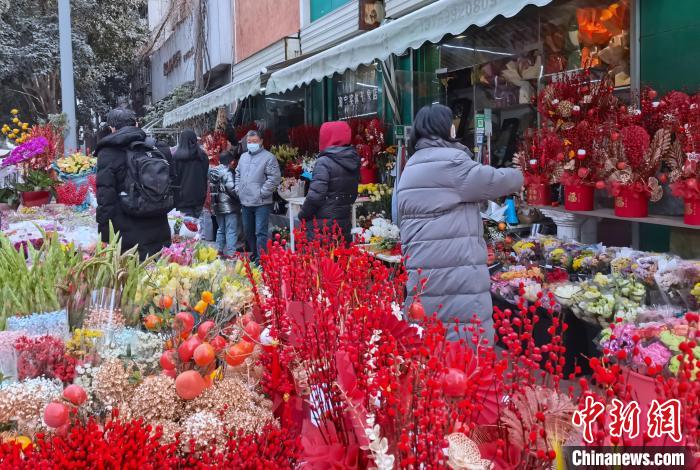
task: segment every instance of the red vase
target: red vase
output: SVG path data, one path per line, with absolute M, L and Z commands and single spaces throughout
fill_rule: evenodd
M 360 184 L 368 184 L 377 183 L 378 179 L 377 170 L 374 168 L 370 168 L 360 167 Z
M 643 193 L 637 193 L 627 189 L 622 189 L 619 195 L 616 196 L 614 200 L 615 206 L 615 215 L 619 217 L 640 218 L 644 218 L 648 216 L 648 196 Z
M 694 199 L 684 199 L 684 223 L 690 225 L 700 225 L 700 199 L 692 198 Z
M 565 201 L 564 205 L 565 209 L 573 211 L 592 211 L 594 207 L 594 189 L 592 186 L 580 185 L 567 185 L 564 187 Z
M 26 207 L 35 207 L 42 206 L 48 203 L 52 194 L 48 191 L 29 191 L 21 193 L 22 205 Z
M 528 204 L 532 206 L 549 206 L 551 203 L 551 195 L 550 186 L 546 184 L 530 184 L 526 186 L 526 199 Z

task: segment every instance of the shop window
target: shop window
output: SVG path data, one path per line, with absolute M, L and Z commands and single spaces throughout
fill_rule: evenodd
M 349 2 L 351 0 L 310 0 L 310 18 L 312 22 L 317 20 L 331 12 L 336 9 Z
M 336 91 L 335 96 L 335 118 L 342 120 L 356 118 L 374 117 L 378 114 L 380 97 L 379 74 L 376 67 L 372 65 L 367 66 L 363 65 L 356 70 L 349 70 L 341 75 L 335 75 L 333 82 Z
M 629 95 L 630 75 L 629 29 L 630 25 L 629 0 L 558 0 L 544 7 L 529 6 L 512 18 L 498 18 L 485 27 L 472 27 L 461 35 L 448 37 L 438 45 L 427 45 L 416 52 L 415 77 L 417 87 L 423 86 L 415 98 L 416 112 L 422 105 L 438 101 L 453 108 L 459 138 L 466 146 L 473 147 L 478 160 L 501 167 L 510 165 L 520 136 L 529 127 L 537 126 L 535 98 L 543 85 L 568 73 L 588 69 L 600 80 L 607 74 L 619 93 Z M 424 73 L 436 78 L 439 92 L 432 90 Z

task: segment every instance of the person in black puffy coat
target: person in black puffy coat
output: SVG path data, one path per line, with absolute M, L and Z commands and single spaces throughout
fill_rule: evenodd
M 187 129 L 181 133 L 178 146 L 173 155 L 173 163 L 175 167 L 175 206 L 183 215 L 193 217 L 198 219 L 201 215 L 206 197 L 208 186 L 208 179 L 209 161 L 207 155 L 198 143 L 196 134 L 193 130 Z
M 121 235 L 123 252 L 137 245 L 141 259 L 158 252 L 165 246 L 169 246 L 171 242 L 171 233 L 166 214 L 154 217 L 140 218 L 127 215 L 122 211 L 119 195 L 124 189 L 127 171 L 126 162 L 126 149 L 133 142 L 145 141 L 146 134 L 136 126 L 135 113 L 126 109 L 115 109 L 108 114 L 107 123 L 113 132 L 100 139 L 96 146 L 97 168 L 96 184 L 97 188 L 97 205 L 96 218 L 102 242 L 109 242 L 109 225 L 111 221 L 115 231 Z
M 321 230 L 327 227 L 331 229 L 336 222 L 346 242 L 351 242 L 351 222 L 352 206 L 356 201 L 360 176 L 360 159 L 354 147 L 350 145 L 352 136 L 351 128 L 346 122 L 340 121 L 323 123 L 320 130 L 319 145 L 321 152 L 314 166 L 312 179 L 306 198 L 299 214 L 299 219 L 306 221 L 308 234 L 314 234 L 314 219 Z

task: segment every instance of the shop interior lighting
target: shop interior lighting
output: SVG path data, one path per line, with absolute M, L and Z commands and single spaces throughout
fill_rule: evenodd
M 443 47 L 450 48 L 466 50 L 470 51 L 486 53 L 495 55 L 499 55 L 511 57 L 517 54 L 511 53 L 494 51 L 486 49 L 475 48 L 464 46 L 459 46 L 447 44 L 443 44 Z
M 356 82 L 356 85 L 362 86 L 370 88 L 378 88 L 378 86 L 364 83 L 358 82 Z
M 284 102 L 297 104 L 297 101 L 284 99 L 280 99 L 276 98 L 266 97 L 265 99 L 268 101 Z

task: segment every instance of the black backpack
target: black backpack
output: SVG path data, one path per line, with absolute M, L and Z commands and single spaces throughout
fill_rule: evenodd
M 149 217 L 167 214 L 174 206 L 174 195 L 171 183 L 170 165 L 161 152 L 154 147 L 142 142 L 133 142 L 126 151 L 126 158 L 127 170 L 124 191 L 121 195 L 121 204 L 125 213 L 137 217 Z

